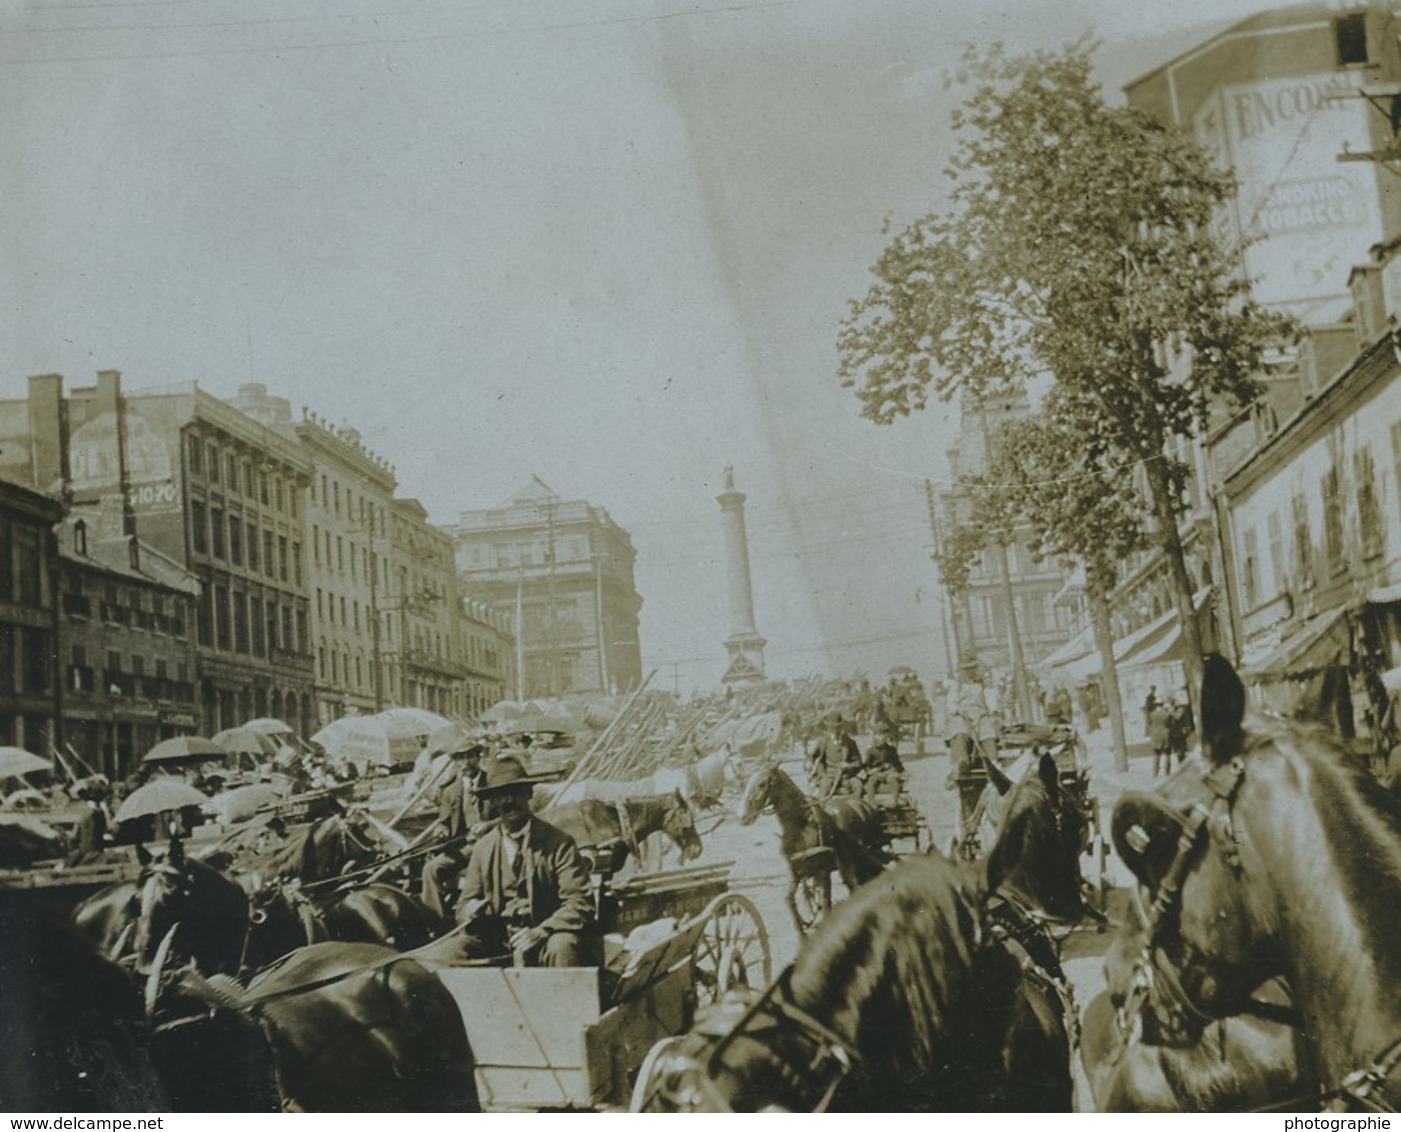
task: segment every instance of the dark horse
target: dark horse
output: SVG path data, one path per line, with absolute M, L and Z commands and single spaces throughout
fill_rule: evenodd
M 283 1111 L 479 1112 L 473 1060 L 458 1005 L 434 973 L 408 956 L 373 944 L 322 943 L 296 951 L 252 979 L 245 990 L 226 977 L 207 981 L 188 975 L 177 982 L 177 1003 L 187 1010 L 192 1003 L 217 1018 L 223 1012 L 255 1021 L 272 1052 Z
M 1401 824 L 1381 789 L 1320 732 L 1246 727 L 1244 687 L 1228 661 L 1213 655 L 1205 662 L 1201 736 L 1206 771 L 1176 777 L 1153 794 L 1126 794 L 1116 806 L 1113 827 L 1116 849 L 1153 896 L 1145 939 L 1145 965 L 1151 965 L 1154 986 L 1146 1008 L 1166 1033 L 1200 1033 L 1211 1020 L 1251 1012 L 1257 988 L 1274 977 L 1286 979 L 1301 1019 L 1298 1065 L 1304 1078 L 1319 1083 L 1316 1102 L 1356 1109 L 1391 1107 L 1401 1102 L 1401 949 L 1395 943 L 1401 930 Z
M 1141 963 L 1145 938 L 1144 914 L 1136 901 L 1105 955 L 1106 989 L 1086 1006 L 1081 1025 L 1081 1053 L 1096 1110 L 1118 1112 L 1236 1112 L 1286 1104 L 1290 1098 L 1308 1094 L 1311 1086 L 1300 1077 L 1296 1045 L 1300 1032 L 1285 1019 L 1292 1007 L 1285 987 L 1267 984 L 1255 993 L 1262 1006 L 1268 1003 L 1272 1017 L 1237 1015 L 1208 1022 L 1197 1039 L 1185 1035 L 1185 1044 L 1169 1044 L 1175 1036 L 1162 1033 L 1151 1015 L 1142 1011 L 1152 974 Z
M 767 809 L 772 809 L 780 825 L 780 850 L 790 869 L 790 882 L 785 900 L 800 934 L 808 929 L 831 907 L 831 872 L 836 868 L 849 892 L 879 875 L 889 862 L 880 810 L 866 803 L 840 798 L 825 805 L 803 793 L 777 764 L 753 774 L 742 797 L 741 824 L 750 825 Z
M 383 850 L 365 814 L 337 811 L 293 834 L 288 841 L 261 860 L 249 863 L 241 871 L 263 877 L 297 881 L 308 884 L 333 880 L 349 872 L 372 865 L 383 856 Z
M 391 885 L 375 883 L 325 895 L 310 896 L 294 883 L 274 881 L 253 891 L 251 919 L 242 965 L 244 971 L 257 970 L 296 949 L 313 943 L 332 941 L 382 944 L 402 953 L 422 946 L 441 935 L 450 926 L 421 902 Z
M 621 865 L 629 855 L 636 859 L 642 843 L 654 833 L 663 832 L 677 848 L 683 863 L 698 857 L 704 849 L 690 808 L 680 790 L 671 793 L 610 801 L 587 799 L 549 808 L 540 814 L 542 819 L 570 834 L 580 847 L 599 847 L 610 844 L 620 844 L 625 851 L 617 864 Z
M 1081 811 L 1060 785 L 1053 761 L 1048 758 L 1017 787 L 1000 835 L 986 862 L 954 862 L 934 854 L 909 858 L 860 889 L 832 913 L 803 944 L 792 967 L 755 1000 L 729 996 L 688 1035 L 659 1044 L 643 1066 L 633 1107 L 650 1111 L 1070 1111 L 1072 1094 L 1069 992 L 1044 919 L 1076 919 L 1081 913 L 1079 862 Z
M 141 994 L 124 971 L 106 959 L 59 918 L 32 907 L 32 895 L 18 890 L 0 890 L 0 1109 L 16 1112 L 92 1111 L 99 1112 L 164 1110 L 170 1103 L 162 1079 L 149 1054 Z
M 171 933 L 166 959 L 197 958 L 204 973 L 237 973 L 242 963 L 244 936 L 249 918 L 250 899 L 230 878 L 205 863 L 185 857 L 181 841 L 173 837 L 165 855 L 155 858 L 142 846 L 136 847 L 142 870 L 136 881 L 114 884 L 81 901 L 72 914 L 72 924 L 100 953 L 114 960 L 133 960 L 138 968 L 149 968 L 162 941 Z

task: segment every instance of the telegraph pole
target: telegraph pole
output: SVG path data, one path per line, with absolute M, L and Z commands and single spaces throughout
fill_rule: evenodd
M 953 615 L 953 650 L 950 649 L 949 610 L 949 596 L 946 588 L 940 578 L 938 600 L 942 641 L 947 677 L 953 679 L 962 652 L 957 615 Z M 926 477 L 924 484 L 932 544 L 931 560 L 937 565 L 941 544 L 941 540 L 936 501 L 932 481 Z

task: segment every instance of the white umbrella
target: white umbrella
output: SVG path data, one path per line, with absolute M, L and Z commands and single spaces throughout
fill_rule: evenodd
M 183 809 L 188 806 L 202 807 L 209 801 L 208 797 L 182 780 L 168 776 L 156 778 L 133 791 L 121 804 L 114 816 L 118 824 L 138 817 Z
M 426 737 L 451 726 L 452 721 L 441 715 L 428 710 L 411 707 L 393 707 L 379 712 L 373 717 L 382 721 L 391 735 L 410 735 L 418 737 Z
M 242 725 L 242 729 L 259 734 L 274 735 L 295 734 L 290 725 L 280 720 L 266 717 L 252 720 Z
M 350 716 L 334 721 L 312 736 L 312 741 L 322 746 L 331 758 L 343 764 L 352 764 L 362 768 L 368 766 L 388 767 L 413 762 L 422 748 L 420 738 L 414 734 L 405 732 L 395 733 L 379 716 Z
M 33 754 L 21 748 L 7 746 L 0 748 L 0 778 L 22 777 L 36 772 L 53 770 L 53 764 L 51 760 Z

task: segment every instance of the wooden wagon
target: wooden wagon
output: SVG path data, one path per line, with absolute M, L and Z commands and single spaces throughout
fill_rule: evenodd
M 731 862 L 640 876 L 615 885 L 600 873 L 598 894 L 601 922 L 610 935 L 656 925 L 649 943 L 601 968 L 446 967 L 438 975 L 460 1007 L 472 1050 L 481 1100 L 485 1109 L 498 1111 L 592 1109 L 625 1106 L 642 1060 L 658 1040 L 687 1031 L 698 1007 L 710 1003 L 734 986 L 766 986 L 772 976 L 768 936 L 754 903 L 727 889 Z

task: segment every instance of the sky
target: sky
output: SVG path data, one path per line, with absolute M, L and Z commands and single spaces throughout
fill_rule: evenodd
M 660 686 L 713 687 L 724 668 L 728 619 L 717 494 L 728 464 L 746 495 L 756 615 L 772 676 L 868 674 L 909 663 L 931 678 L 945 666 L 923 482 L 944 480 L 958 410 L 942 404 L 887 428 L 859 418 L 856 396 L 838 385 L 836 335 L 848 303 L 865 292 L 885 231 L 940 206 L 958 91 L 946 85 L 965 44 L 1001 41 L 1014 52 L 1098 35 L 1100 73 L 1108 92 L 1266 4 L 1239 0 L 1018 0 L 335 0 L 0 0 L 0 397 L 22 396 L 28 374 L 61 372 L 71 387 L 116 368 L 129 391 L 194 380 L 219 397 L 250 381 L 361 434 L 438 524 L 501 502 L 536 474 L 565 499 L 588 499 L 630 531 L 636 548 L 643 659 Z

